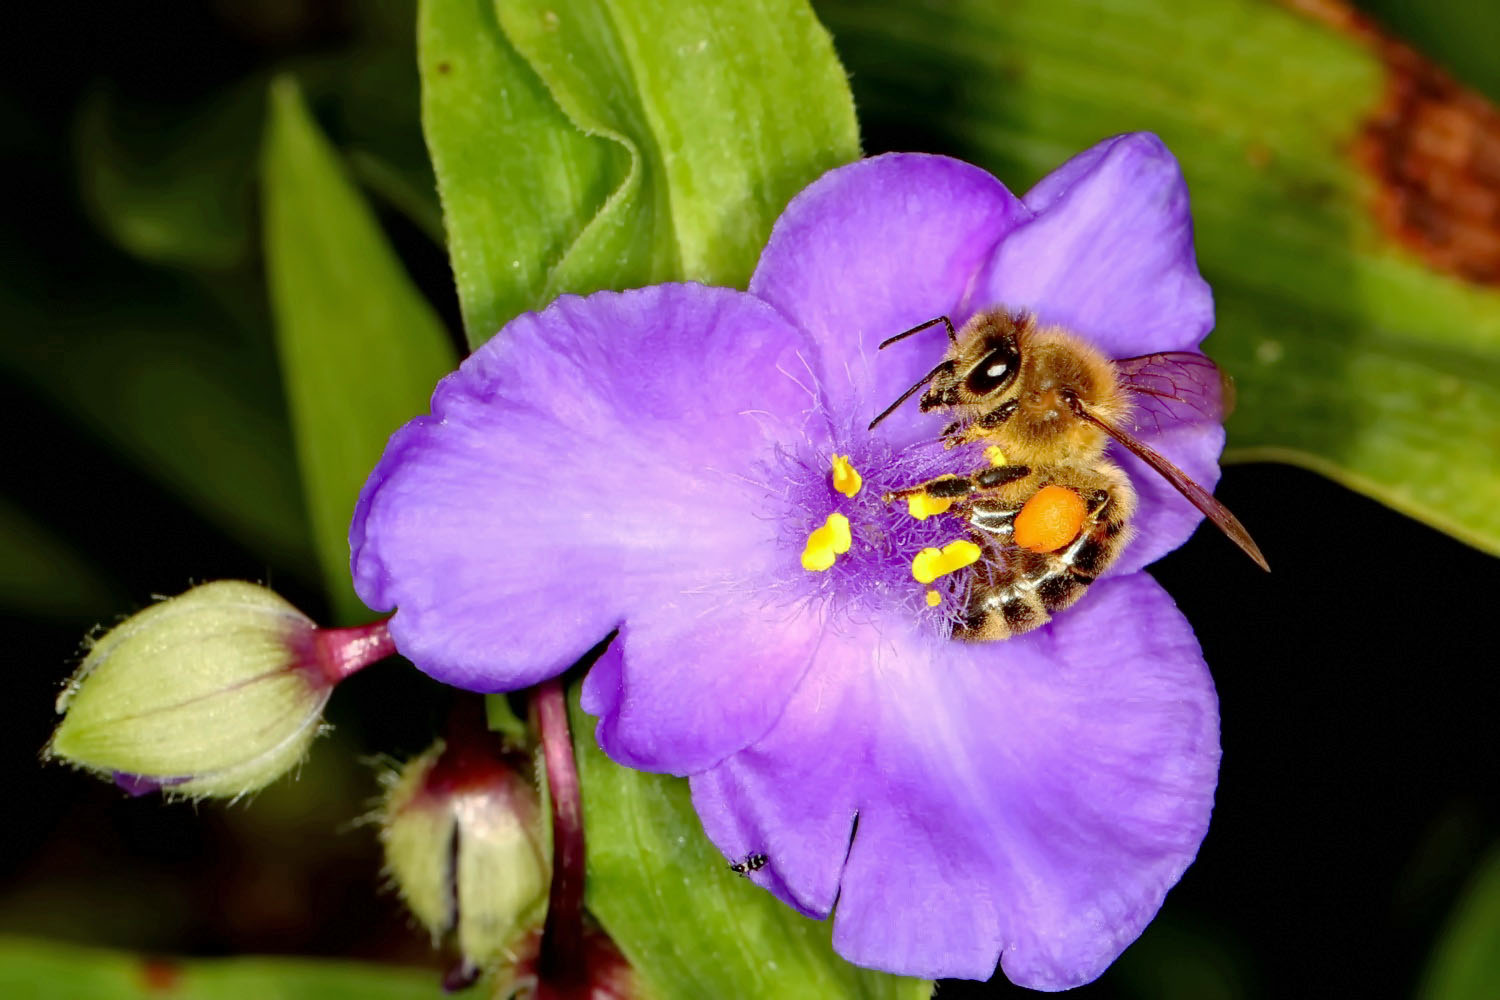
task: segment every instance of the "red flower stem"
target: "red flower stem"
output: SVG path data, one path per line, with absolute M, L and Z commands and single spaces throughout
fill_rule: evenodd
M 396 649 L 385 619 L 367 624 L 343 628 L 318 628 L 313 636 L 313 656 L 322 679 L 332 686 L 367 666 L 396 653 Z
M 548 911 L 543 932 L 538 967 L 541 979 L 558 988 L 586 982 L 587 973 L 583 944 L 583 896 L 585 869 L 585 842 L 578 775 L 569 729 L 565 694 L 560 681 L 555 678 L 538 685 L 532 698 L 546 771 L 552 812 L 553 868 Z

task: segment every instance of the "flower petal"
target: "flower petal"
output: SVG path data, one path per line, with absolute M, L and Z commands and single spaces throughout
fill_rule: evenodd
M 750 600 L 711 593 L 682 594 L 661 608 L 636 611 L 622 627 L 620 636 L 584 681 L 583 708 L 601 717 L 595 734 L 601 747 L 618 763 L 640 769 L 684 775 L 709 768 L 768 732 L 809 665 L 823 633 L 822 617 L 810 610 L 770 609 Z
M 793 199 L 777 222 L 750 284 L 750 292 L 771 303 L 811 335 L 821 348 L 820 383 L 830 412 L 853 415 L 860 424 L 874 417 L 942 357 L 948 341 L 940 325 L 874 357 L 881 340 L 944 314 L 960 325 L 970 311 L 968 295 L 975 277 L 1002 237 L 1029 215 L 1016 197 L 984 170 L 951 158 L 916 154 L 889 154 L 833 169 Z M 897 444 L 935 435 L 943 422 L 910 406 L 883 423 L 881 432 Z
M 1069 161 L 1040 182 L 1023 200 L 1036 217 L 1006 237 L 979 284 L 978 305 L 1005 305 L 1033 310 L 1044 323 L 1062 325 L 1088 338 L 1116 358 L 1195 347 L 1213 327 L 1212 294 L 1196 266 L 1187 188 L 1174 157 L 1154 134 L 1134 133 L 1111 138 Z
M 826 913 L 837 895 L 834 942 L 841 954 L 858 964 L 917 976 L 988 978 L 998 957 L 1012 982 L 1041 989 L 1061 989 L 1092 980 L 1137 936 L 1194 855 L 1207 827 L 1218 763 L 1217 707 L 1212 684 L 1190 629 L 1164 592 L 1149 577 L 1139 574 L 1098 582 L 1072 611 L 1035 633 L 998 643 L 962 644 L 902 630 L 831 633 L 777 724 L 766 737 L 693 781 L 695 803 L 711 838 L 731 857 L 759 851 L 770 859 L 756 879 L 815 915 Z
M 396 432 L 362 493 L 351 528 L 352 569 L 358 594 L 374 609 L 399 608 L 390 626 L 400 651 L 438 679 L 475 690 L 510 690 L 534 683 L 571 664 L 636 608 L 660 608 L 678 592 L 707 592 L 718 586 L 743 586 L 772 530 L 757 515 L 759 498 L 740 471 L 797 430 L 812 400 L 790 373 L 809 350 L 805 338 L 767 305 L 741 292 L 692 285 L 667 285 L 627 292 L 561 298 L 542 312 L 517 318 L 437 387 L 432 412 Z

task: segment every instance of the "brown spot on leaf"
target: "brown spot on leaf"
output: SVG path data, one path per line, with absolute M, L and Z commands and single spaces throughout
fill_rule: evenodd
M 1382 229 L 1435 268 L 1478 283 L 1500 286 L 1500 109 L 1481 95 L 1461 85 L 1444 70 L 1341 0 L 1287 0 L 1289 5 L 1360 41 L 1382 59 L 1387 79 L 1380 104 L 1362 126 L 1353 149 L 1358 164 L 1374 181 L 1373 213 Z
M 441 61 L 436 65 L 436 69 L 439 74 L 445 75 L 449 73 L 451 69 L 450 64 L 446 61 Z
M 140 968 L 141 982 L 145 992 L 165 994 L 175 992 L 180 984 L 182 975 L 179 965 L 166 959 L 148 958 L 143 961 Z

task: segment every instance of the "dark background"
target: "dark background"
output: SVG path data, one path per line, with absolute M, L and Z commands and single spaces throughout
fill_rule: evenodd
M 267 556 L 122 452 L 106 428 L 63 405 L 75 331 L 106 336 L 116 323 L 207 294 L 239 329 L 203 331 L 208 346 L 231 337 L 247 394 L 264 413 L 281 413 L 252 221 L 248 247 L 233 262 L 195 270 L 141 260 L 110 240 L 81 183 L 80 109 L 100 95 L 150 116 L 124 119 L 129 138 L 272 66 L 368 46 L 400 53 L 403 4 L 286 4 L 32 4 L 7 34 L 0 101 L 10 194 L 0 207 L 0 360 L 6 505 L 47 531 L 46 545 L 6 541 L 0 589 L 10 689 L 0 702 L 6 823 L 0 826 L 0 931 L 196 956 L 259 952 L 375 957 L 439 964 L 380 881 L 373 827 L 357 823 L 376 792 L 376 755 L 410 756 L 428 743 L 448 696 L 398 661 L 379 665 L 340 688 L 329 712 L 336 734 L 319 743 L 299 782 L 280 782 L 252 803 L 162 806 L 37 759 L 54 721 L 50 706 L 87 630 L 195 581 L 229 576 L 265 580 L 317 619 L 329 614 L 306 551 Z M 1500 691 L 1492 633 L 1500 563 L 1312 474 L 1272 464 L 1229 468 L 1218 494 L 1252 530 L 1275 570 L 1265 577 L 1218 535 L 1205 531 L 1152 569 L 1194 623 L 1221 692 L 1224 758 L 1214 822 L 1199 856 L 1146 934 L 1086 996 L 1408 995 L 1467 877 L 1500 835 L 1500 745 L 1487 722 Z M 399 213 L 381 216 L 422 288 L 458 329 L 443 253 Z M 364 127 L 336 101 L 314 102 L 337 140 Z M 944 985 L 946 998 L 1004 995 L 1004 983 Z M 868 152 L 900 146 L 899 133 L 867 128 Z M 253 211 L 253 159 L 245 178 L 243 211 Z M 401 122 L 394 141 L 414 142 L 414 121 Z

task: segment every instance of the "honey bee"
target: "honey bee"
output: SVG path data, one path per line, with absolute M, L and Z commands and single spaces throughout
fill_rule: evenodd
M 1115 561 L 1130 540 L 1137 495 L 1126 473 L 1104 453 L 1111 438 L 1153 468 L 1263 568 L 1269 568 L 1261 552 L 1235 516 L 1177 467 L 1124 429 L 1181 420 L 1221 422 L 1226 410 L 1227 388 L 1214 364 L 1201 354 L 1174 351 L 1115 361 L 1064 328 L 1041 326 L 1030 313 L 994 308 L 977 314 L 956 332 L 950 319 L 942 316 L 885 340 L 881 349 L 941 322 L 950 341 L 944 359 L 869 423 L 871 430 L 920 389 L 920 410 L 952 410 L 957 418 L 941 432 L 947 446 L 982 442 L 999 448 L 1001 462 L 965 475 L 944 476 L 884 495 L 887 502 L 914 497 L 952 501 L 970 526 L 970 537 L 983 554 L 972 572 L 967 601 L 954 635 L 971 640 L 998 640 L 1035 629 L 1078 600 L 1090 584 Z

